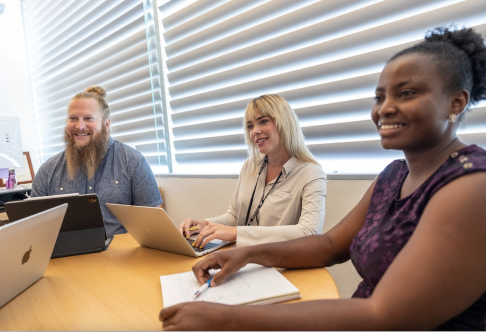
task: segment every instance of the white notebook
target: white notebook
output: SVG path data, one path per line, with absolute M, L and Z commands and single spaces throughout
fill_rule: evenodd
M 299 290 L 280 273 L 275 269 L 255 264 L 249 264 L 231 276 L 222 284 L 215 287 L 211 287 L 202 294 L 196 301 L 200 301 L 213 302 L 232 305 L 252 305 L 269 304 L 298 299 L 301 297 Z M 160 277 L 164 307 L 168 307 L 180 303 L 194 301 L 193 296 L 200 286 L 192 271 L 183 273 L 163 276 Z M 219 270 L 213 270 L 210 275 L 216 274 Z

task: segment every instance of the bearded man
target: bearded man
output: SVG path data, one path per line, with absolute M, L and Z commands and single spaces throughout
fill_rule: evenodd
M 106 230 L 108 236 L 125 233 L 125 229 L 107 207 L 107 203 L 155 207 L 163 203 L 154 177 L 149 165 L 141 153 L 122 143 L 113 139 L 109 134 L 110 122 L 110 114 L 109 107 L 105 100 L 106 92 L 101 87 L 93 86 L 75 95 L 68 106 L 68 117 L 63 139 L 66 146 L 65 150 L 46 161 L 40 168 L 34 179 L 32 187 L 32 197 L 56 195 L 73 193 L 98 194 Z

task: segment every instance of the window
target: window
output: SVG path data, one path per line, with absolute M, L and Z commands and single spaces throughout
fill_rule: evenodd
M 158 29 L 153 15 L 157 10 L 152 1 L 117 0 L 103 1 L 89 0 L 55 0 L 47 1 L 23 0 L 22 4 L 27 46 L 29 56 L 32 87 L 36 114 L 40 149 L 42 162 L 65 149 L 62 138 L 67 116 L 67 106 L 73 95 L 92 85 L 101 85 L 107 92 L 107 101 L 111 108 L 112 136 L 116 139 L 133 147 L 142 153 L 156 172 L 170 172 L 170 158 L 166 158 L 170 146 L 165 145 L 167 132 L 164 109 L 164 99 L 161 88 L 161 65 L 156 45 L 158 41 Z
M 391 160 L 404 157 L 400 151 L 383 150 L 370 116 L 374 93 L 379 74 L 387 59 L 400 50 L 422 39 L 426 31 L 435 27 L 454 23 L 458 26 L 474 27 L 486 37 L 486 1 L 429 0 L 383 1 L 252 0 L 172 1 L 159 5 L 163 35 L 165 72 L 167 76 L 168 114 L 170 118 L 171 141 L 174 173 L 237 173 L 247 156 L 243 135 L 242 117 L 246 105 L 251 98 L 268 93 L 277 93 L 286 98 L 298 114 L 309 147 L 328 174 L 378 174 Z M 486 147 L 486 104 L 481 104 L 467 116 L 465 127 L 459 131 L 462 140 Z

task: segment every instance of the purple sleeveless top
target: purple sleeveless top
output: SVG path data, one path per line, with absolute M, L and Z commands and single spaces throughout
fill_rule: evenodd
M 378 177 L 372 195 L 364 225 L 353 240 L 350 249 L 351 259 L 358 272 L 363 279 L 353 296 L 359 298 L 369 298 L 381 278 L 400 251 L 412 235 L 428 202 L 434 194 L 446 184 L 463 175 L 486 170 L 486 151 L 473 144 L 453 153 L 414 193 L 407 197 L 399 199 L 402 184 L 409 171 L 405 160 L 397 160 L 388 165 Z M 465 311 L 437 328 L 441 330 L 486 330 L 486 293 L 484 293 L 479 300 Z

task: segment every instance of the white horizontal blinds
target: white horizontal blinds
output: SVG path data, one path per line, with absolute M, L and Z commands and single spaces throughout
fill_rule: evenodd
M 373 96 L 380 72 L 388 58 L 402 49 L 422 39 L 426 31 L 435 27 L 454 23 L 458 26 L 474 27 L 486 37 L 486 1 L 447 1 L 443 0 L 371 1 L 255 0 L 233 1 L 204 1 L 168 2 L 160 7 L 166 47 L 171 114 L 173 125 L 176 170 L 183 172 L 223 172 L 236 173 L 247 155 L 243 137 L 242 117 L 246 105 L 251 98 L 268 93 L 278 93 L 288 100 L 300 118 L 308 145 L 328 173 L 378 173 L 391 159 L 403 157 L 400 152 L 383 150 L 370 117 Z M 485 129 L 486 122 L 481 109 L 469 116 L 463 139 L 486 145 L 483 138 L 477 139 Z
M 158 166 L 152 168 L 155 173 L 172 173 L 172 166 L 171 147 L 168 120 L 168 116 L 166 107 L 165 88 L 161 49 L 160 46 L 161 40 L 158 23 L 156 0 L 143 0 L 145 24 L 146 24 L 146 32 L 150 77 L 152 96 L 152 104 L 154 116 L 154 121 L 156 137 L 157 141 L 139 148 L 142 153 L 146 151 L 145 157 L 155 165 L 157 160 Z
M 107 92 L 107 100 L 111 111 L 112 137 L 133 147 L 142 153 L 153 168 L 161 168 L 168 172 L 165 149 L 165 134 L 162 116 L 160 90 L 156 50 L 148 51 L 149 44 L 156 40 L 155 30 L 148 15 L 148 27 L 144 13 L 144 6 L 141 0 L 79 1 L 61 0 L 45 1 L 23 0 L 23 8 L 36 111 L 38 122 L 42 160 L 44 161 L 63 150 L 62 136 L 67 117 L 66 111 L 70 98 L 90 85 L 101 85 Z M 151 1 L 145 0 L 151 7 Z

